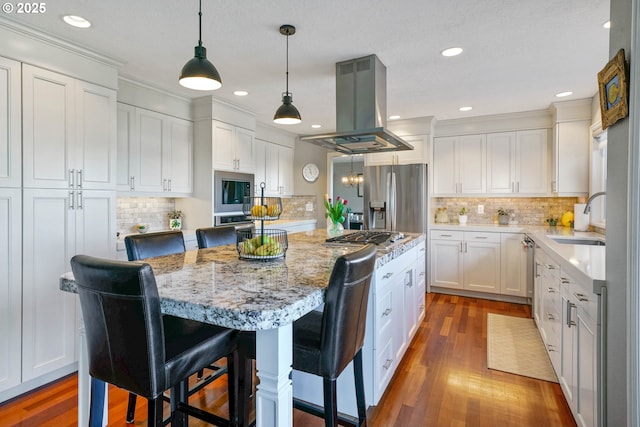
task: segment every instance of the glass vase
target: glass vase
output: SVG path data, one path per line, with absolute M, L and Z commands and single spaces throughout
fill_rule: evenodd
M 343 223 L 330 221 L 330 222 L 327 227 L 327 232 L 330 237 L 335 237 L 343 234 L 344 230 Z

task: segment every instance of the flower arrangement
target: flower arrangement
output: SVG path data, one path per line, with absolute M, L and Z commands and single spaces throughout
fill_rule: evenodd
M 465 215 L 467 214 L 467 210 L 466 207 L 462 207 L 459 212 L 459 215 Z
M 173 210 L 167 213 L 168 218 L 171 219 L 180 219 L 184 216 L 183 215 L 182 211 L 173 209 L 175 210 Z
M 324 205 L 326 209 L 325 218 L 331 218 L 332 222 L 335 224 L 344 222 L 345 218 L 344 217 L 345 207 L 348 203 L 347 199 L 342 199 L 339 195 L 336 198 L 334 203 L 331 198 L 329 198 L 325 195 Z

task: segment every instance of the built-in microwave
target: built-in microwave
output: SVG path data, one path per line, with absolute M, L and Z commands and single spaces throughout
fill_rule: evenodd
M 214 216 L 243 216 L 243 206 L 244 198 L 253 196 L 254 182 L 254 175 L 250 174 L 220 171 L 214 171 L 213 184 Z

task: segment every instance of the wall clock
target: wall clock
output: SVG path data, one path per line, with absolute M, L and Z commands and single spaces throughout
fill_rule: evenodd
M 315 163 L 311 162 L 309 162 L 304 165 L 302 169 L 302 174 L 304 179 L 308 182 L 315 182 L 319 176 L 319 168 Z

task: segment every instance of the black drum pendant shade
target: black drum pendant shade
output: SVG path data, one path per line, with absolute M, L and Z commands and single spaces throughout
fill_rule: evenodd
M 195 53 L 194 57 L 186 63 L 182 69 L 179 79 L 180 84 L 185 87 L 196 90 L 214 90 L 219 89 L 222 85 L 220 75 L 215 67 L 206 57 L 206 49 L 202 44 L 202 23 L 201 0 L 199 1 L 199 35 L 198 44 L 195 48 Z
M 295 34 L 295 27 L 291 25 L 282 25 L 279 30 L 281 34 L 285 35 L 287 38 L 286 61 L 286 91 L 282 97 L 282 105 L 277 110 L 274 116 L 274 122 L 278 124 L 297 124 L 301 122 L 301 117 L 299 112 L 296 107 L 292 103 L 292 95 L 288 90 L 288 40 L 289 36 Z

